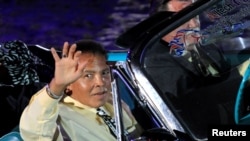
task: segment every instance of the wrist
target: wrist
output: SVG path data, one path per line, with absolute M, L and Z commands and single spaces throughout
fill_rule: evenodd
M 59 95 L 57 95 L 50 91 L 52 90 L 50 88 L 48 83 L 46 86 L 46 91 L 49 96 L 54 99 L 59 99 L 63 96 L 64 92 L 63 92 Z

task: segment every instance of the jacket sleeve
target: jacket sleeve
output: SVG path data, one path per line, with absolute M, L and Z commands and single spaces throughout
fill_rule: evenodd
M 47 93 L 45 87 L 44 87 L 34 95 L 32 97 L 29 103 L 22 113 L 19 126 L 20 126 L 20 131 L 22 138 L 26 141 L 50 141 L 53 139 L 57 126 L 56 119 L 57 121 L 58 113 L 59 113 L 58 108 L 59 99 L 53 99 L 47 95 Z M 59 134 L 57 141 L 61 140 L 62 137 L 60 133 Z

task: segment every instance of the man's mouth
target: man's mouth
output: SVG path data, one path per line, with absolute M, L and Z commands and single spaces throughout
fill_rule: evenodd
M 96 93 L 93 95 L 103 95 L 107 92 L 104 91 L 102 92 Z
M 106 94 L 108 90 L 106 89 L 108 88 L 104 88 L 103 91 L 93 94 L 96 95 L 102 95 Z

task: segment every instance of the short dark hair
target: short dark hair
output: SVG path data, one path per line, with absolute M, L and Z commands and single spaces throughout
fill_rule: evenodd
M 89 39 L 83 39 L 81 40 L 80 40 L 76 42 L 75 42 L 77 46 L 76 50 L 81 51 L 83 53 L 93 53 L 93 54 L 105 56 L 106 60 L 107 58 L 107 51 L 104 47 L 104 46 L 97 42 L 93 40 Z
M 160 4 L 165 4 L 171 0 L 162 0 L 162 3 Z

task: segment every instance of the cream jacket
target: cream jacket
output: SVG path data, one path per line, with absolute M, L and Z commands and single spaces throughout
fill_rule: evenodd
M 65 97 L 60 100 L 53 99 L 47 95 L 45 87 L 43 88 L 32 97 L 29 104 L 25 109 L 22 114 L 20 121 L 20 131 L 22 138 L 26 141 L 52 141 L 57 127 L 56 121 L 59 114 L 61 118 L 61 122 L 60 122 L 64 129 L 70 137 L 72 141 L 117 141 L 110 133 L 108 128 L 101 118 L 96 115 L 96 109 L 87 106 L 82 104 L 68 96 Z M 134 132 L 135 128 L 136 121 L 132 118 L 123 110 L 123 116 L 124 126 L 128 132 Z M 107 104 L 103 106 L 104 110 L 112 116 L 113 108 L 111 104 Z M 56 141 L 63 141 L 61 132 L 60 131 Z

